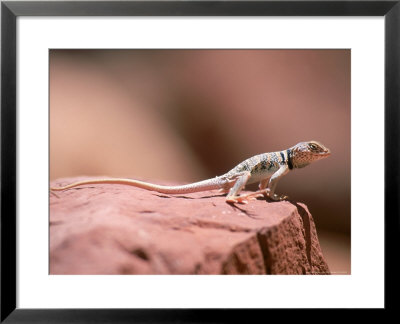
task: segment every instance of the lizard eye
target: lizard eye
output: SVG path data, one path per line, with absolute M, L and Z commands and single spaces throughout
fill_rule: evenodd
M 308 145 L 310 149 L 315 150 L 319 149 L 318 148 L 318 146 L 316 145 L 317 144 L 311 143 Z

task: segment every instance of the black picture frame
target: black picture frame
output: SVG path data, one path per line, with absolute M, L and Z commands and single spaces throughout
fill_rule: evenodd
M 400 149 L 399 145 L 400 71 L 400 0 L 393 1 L 99 1 L 67 1 L 2 1 L 1 6 L 1 318 L 1 322 L 10 323 L 78 323 L 99 322 L 103 323 L 152 322 L 235 322 L 239 319 L 238 312 L 250 312 L 252 311 L 219 309 L 213 310 L 159 309 L 16 309 L 16 202 L 17 127 L 16 122 L 16 19 L 20 16 L 384 16 L 385 22 L 385 174 L 385 309 L 392 309 L 396 307 L 395 300 L 390 298 L 398 285 L 398 274 L 391 264 L 398 254 L 399 220 L 399 163 Z M 366 163 L 371 163 L 371 174 L 368 183 L 373 187 L 373 159 L 377 158 L 371 146 L 371 151 L 366 153 Z M 371 188 L 371 197 L 365 197 L 373 199 L 373 188 Z M 264 310 L 252 310 L 259 313 Z M 253 316 L 263 316 L 261 313 Z

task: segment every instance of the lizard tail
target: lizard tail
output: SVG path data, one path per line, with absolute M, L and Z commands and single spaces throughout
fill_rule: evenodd
M 128 185 L 144 189 L 161 193 L 169 194 L 173 194 L 188 193 L 204 191 L 216 189 L 220 189 L 222 187 L 220 179 L 216 178 L 206 180 L 185 185 L 175 186 L 168 186 L 158 185 L 137 180 L 129 179 L 120 179 L 116 178 L 114 179 L 101 179 L 85 180 L 73 183 L 65 186 L 59 187 L 51 187 L 50 190 L 53 191 L 61 191 L 83 185 L 94 184 L 115 184 Z

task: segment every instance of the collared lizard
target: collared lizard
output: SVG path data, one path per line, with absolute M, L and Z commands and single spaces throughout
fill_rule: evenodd
M 290 148 L 282 151 L 259 154 L 245 160 L 223 175 L 213 178 L 185 185 L 171 186 L 166 186 L 149 183 L 137 180 L 120 178 L 84 180 L 61 187 L 57 187 L 49 188 L 53 191 L 60 191 L 83 185 L 92 184 L 116 184 L 129 185 L 166 194 L 184 194 L 218 189 L 222 192 L 227 193 L 226 201 L 230 203 L 245 203 L 263 195 L 277 201 L 289 198 L 284 195 L 277 195 L 275 191 L 278 181 L 292 169 L 302 168 L 315 161 L 328 157 L 331 151 L 318 141 L 308 141 L 306 142 L 301 142 Z M 259 182 L 259 191 L 244 195 L 238 195 L 246 184 L 250 184 L 255 182 Z

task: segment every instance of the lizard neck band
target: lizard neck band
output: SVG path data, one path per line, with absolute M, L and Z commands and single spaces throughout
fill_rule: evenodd
M 287 157 L 288 161 L 287 161 L 289 169 L 291 170 L 293 169 L 293 165 L 291 153 L 290 149 L 287 149 L 286 152 L 287 153 Z

